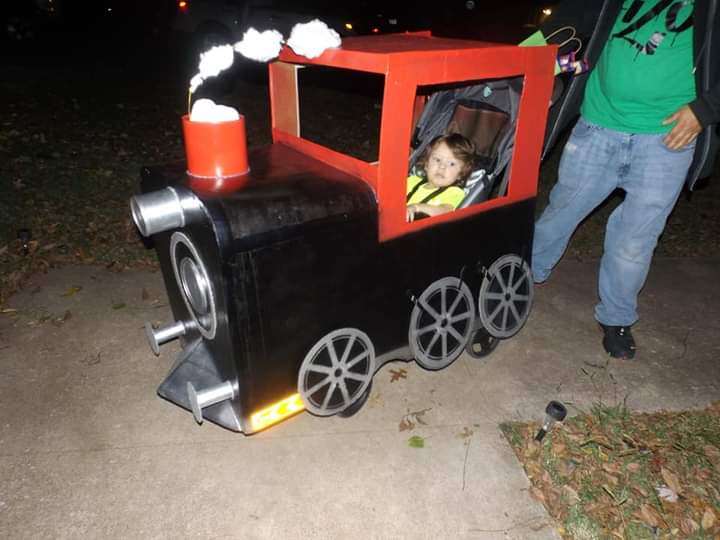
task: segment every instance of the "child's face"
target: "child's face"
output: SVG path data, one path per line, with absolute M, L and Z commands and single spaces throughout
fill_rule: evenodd
M 464 167 L 464 162 L 456 158 L 446 143 L 442 142 L 433 149 L 427 161 L 426 168 L 427 179 L 429 183 L 438 188 L 443 187 L 450 186 L 456 183 Z

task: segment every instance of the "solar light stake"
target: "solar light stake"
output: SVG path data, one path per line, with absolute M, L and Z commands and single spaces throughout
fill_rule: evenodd
M 17 239 L 21 242 L 24 255 L 29 255 L 29 243 L 32 237 L 32 231 L 28 228 L 22 228 L 17 231 Z
M 549 401 L 545 411 L 546 416 L 542 427 L 535 436 L 535 440 L 539 442 L 542 441 L 545 436 L 552 428 L 555 422 L 562 422 L 565 418 L 567 414 L 567 411 L 564 405 L 558 401 Z

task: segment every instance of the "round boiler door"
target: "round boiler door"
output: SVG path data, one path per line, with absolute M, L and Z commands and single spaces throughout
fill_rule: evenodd
M 198 315 L 204 315 L 208 313 L 209 305 L 209 286 L 204 275 L 194 260 L 189 257 L 184 257 L 179 266 L 181 282 L 183 290 L 193 309 Z

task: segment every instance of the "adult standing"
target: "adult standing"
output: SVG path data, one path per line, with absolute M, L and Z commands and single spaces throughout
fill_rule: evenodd
M 552 144 L 564 126 L 580 112 L 580 117 L 563 151 L 557 181 L 551 193 L 549 204 L 536 224 L 532 261 L 534 282 L 543 283 L 565 251 L 570 238 L 579 223 L 617 188 L 625 190 L 625 198 L 608 219 L 598 282 L 599 300 L 594 313 L 604 332 L 603 347 L 614 358 L 634 358 L 636 346 L 630 327 L 638 320 L 637 297 L 646 280 L 654 249 L 685 183 L 691 190 L 698 178 L 711 174 L 718 143 L 717 124 L 720 120 L 720 90 L 718 67 L 720 60 L 720 27 L 717 14 L 719 0 L 569 0 L 560 5 L 545 27 L 550 31 L 569 23 L 576 27 L 581 35 L 590 35 L 583 53 L 590 66 L 590 73 L 574 78 L 562 102 L 551 113 L 548 147 Z

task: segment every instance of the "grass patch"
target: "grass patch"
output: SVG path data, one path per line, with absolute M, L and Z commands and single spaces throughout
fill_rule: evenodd
M 536 423 L 504 423 L 501 429 L 525 469 L 531 483 L 530 494 L 542 503 L 557 521 L 560 534 L 566 539 L 720 539 L 720 401 L 701 411 L 663 412 L 647 414 L 631 414 L 623 405 L 611 406 L 599 404 L 555 427 L 540 444 L 533 440 L 540 425 Z

